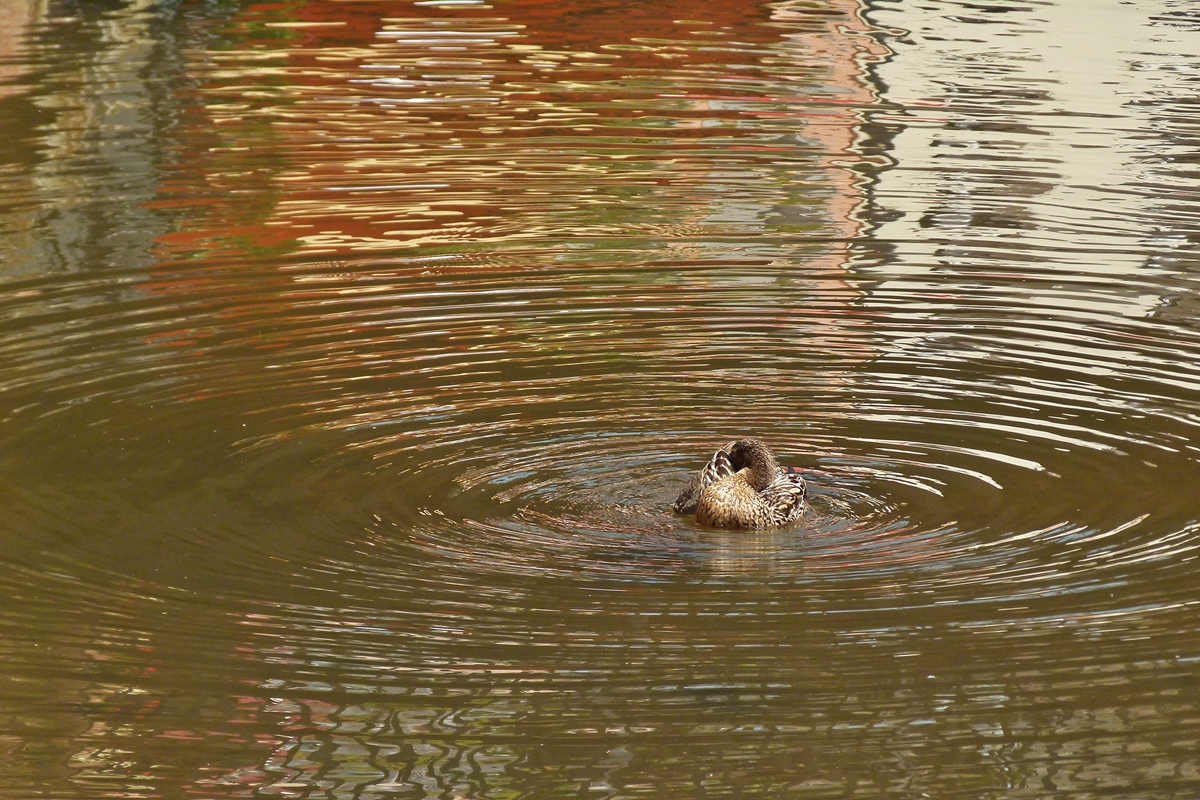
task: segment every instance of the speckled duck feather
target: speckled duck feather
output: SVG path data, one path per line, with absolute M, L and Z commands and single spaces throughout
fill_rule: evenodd
M 692 478 L 676 500 L 674 506 L 674 511 L 681 514 L 692 514 L 696 512 L 700 496 L 707 487 L 726 477 L 733 475 L 736 471 L 727 450 L 736 443 L 732 442 L 724 448 L 717 450 L 708 463 Z
M 697 521 L 703 524 L 726 528 L 761 529 L 783 526 L 797 519 L 803 511 L 806 498 L 806 484 L 800 475 L 779 466 L 767 445 L 760 439 L 750 438 L 736 441 L 715 453 L 708 465 L 690 481 L 675 503 L 675 510 L 680 513 L 695 512 Z

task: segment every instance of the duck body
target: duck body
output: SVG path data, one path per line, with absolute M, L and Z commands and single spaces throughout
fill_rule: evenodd
M 803 511 L 807 493 L 805 481 L 800 475 L 780 467 L 766 444 L 758 438 L 737 440 L 716 453 L 708 465 L 695 476 L 676 501 L 675 510 L 680 513 L 695 512 L 697 521 L 702 524 L 725 528 L 763 529 L 783 526 L 797 519 Z
M 799 517 L 805 507 L 806 489 L 802 476 L 783 473 L 762 491 L 754 488 L 745 469 L 714 484 L 702 493 L 697 504 L 696 518 L 701 524 L 725 528 L 762 529 L 779 527 L 789 524 Z

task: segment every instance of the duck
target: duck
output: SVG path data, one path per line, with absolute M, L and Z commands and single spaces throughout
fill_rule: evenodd
M 704 468 L 694 475 L 675 501 L 674 510 L 681 514 L 694 514 L 701 524 L 724 528 L 761 529 L 780 527 L 794 521 L 804 510 L 807 494 L 806 484 L 802 476 L 790 469 L 781 467 L 770 449 L 762 439 L 752 437 L 737 440 L 716 451 Z

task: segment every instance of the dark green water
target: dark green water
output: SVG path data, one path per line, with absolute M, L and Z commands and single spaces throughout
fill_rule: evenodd
M 701 798 L 705 797 L 1194 798 L 1200 791 L 1200 174 L 1200 16 L 1189 0 L 622 2 L 49 2 L 0 1 L 0 89 L 0 798 Z M 749 433 L 764 437 L 808 477 L 813 503 L 797 527 L 757 534 L 714 531 L 668 513 L 676 492 L 717 445 Z

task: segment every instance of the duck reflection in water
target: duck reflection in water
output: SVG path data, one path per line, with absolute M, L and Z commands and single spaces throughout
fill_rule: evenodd
M 674 510 L 682 514 L 695 514 L 698 522 L 716 527 L 728 528 L 761 529 L 783 526 L 797 519 L 804 509 L 807 491 L 804 479 L 798 474 L 780 466 L 768 446 L 759 438 L 745 438 L 732 442 L 716 452 L 707 465 L 694 476 L 675 501 Z

